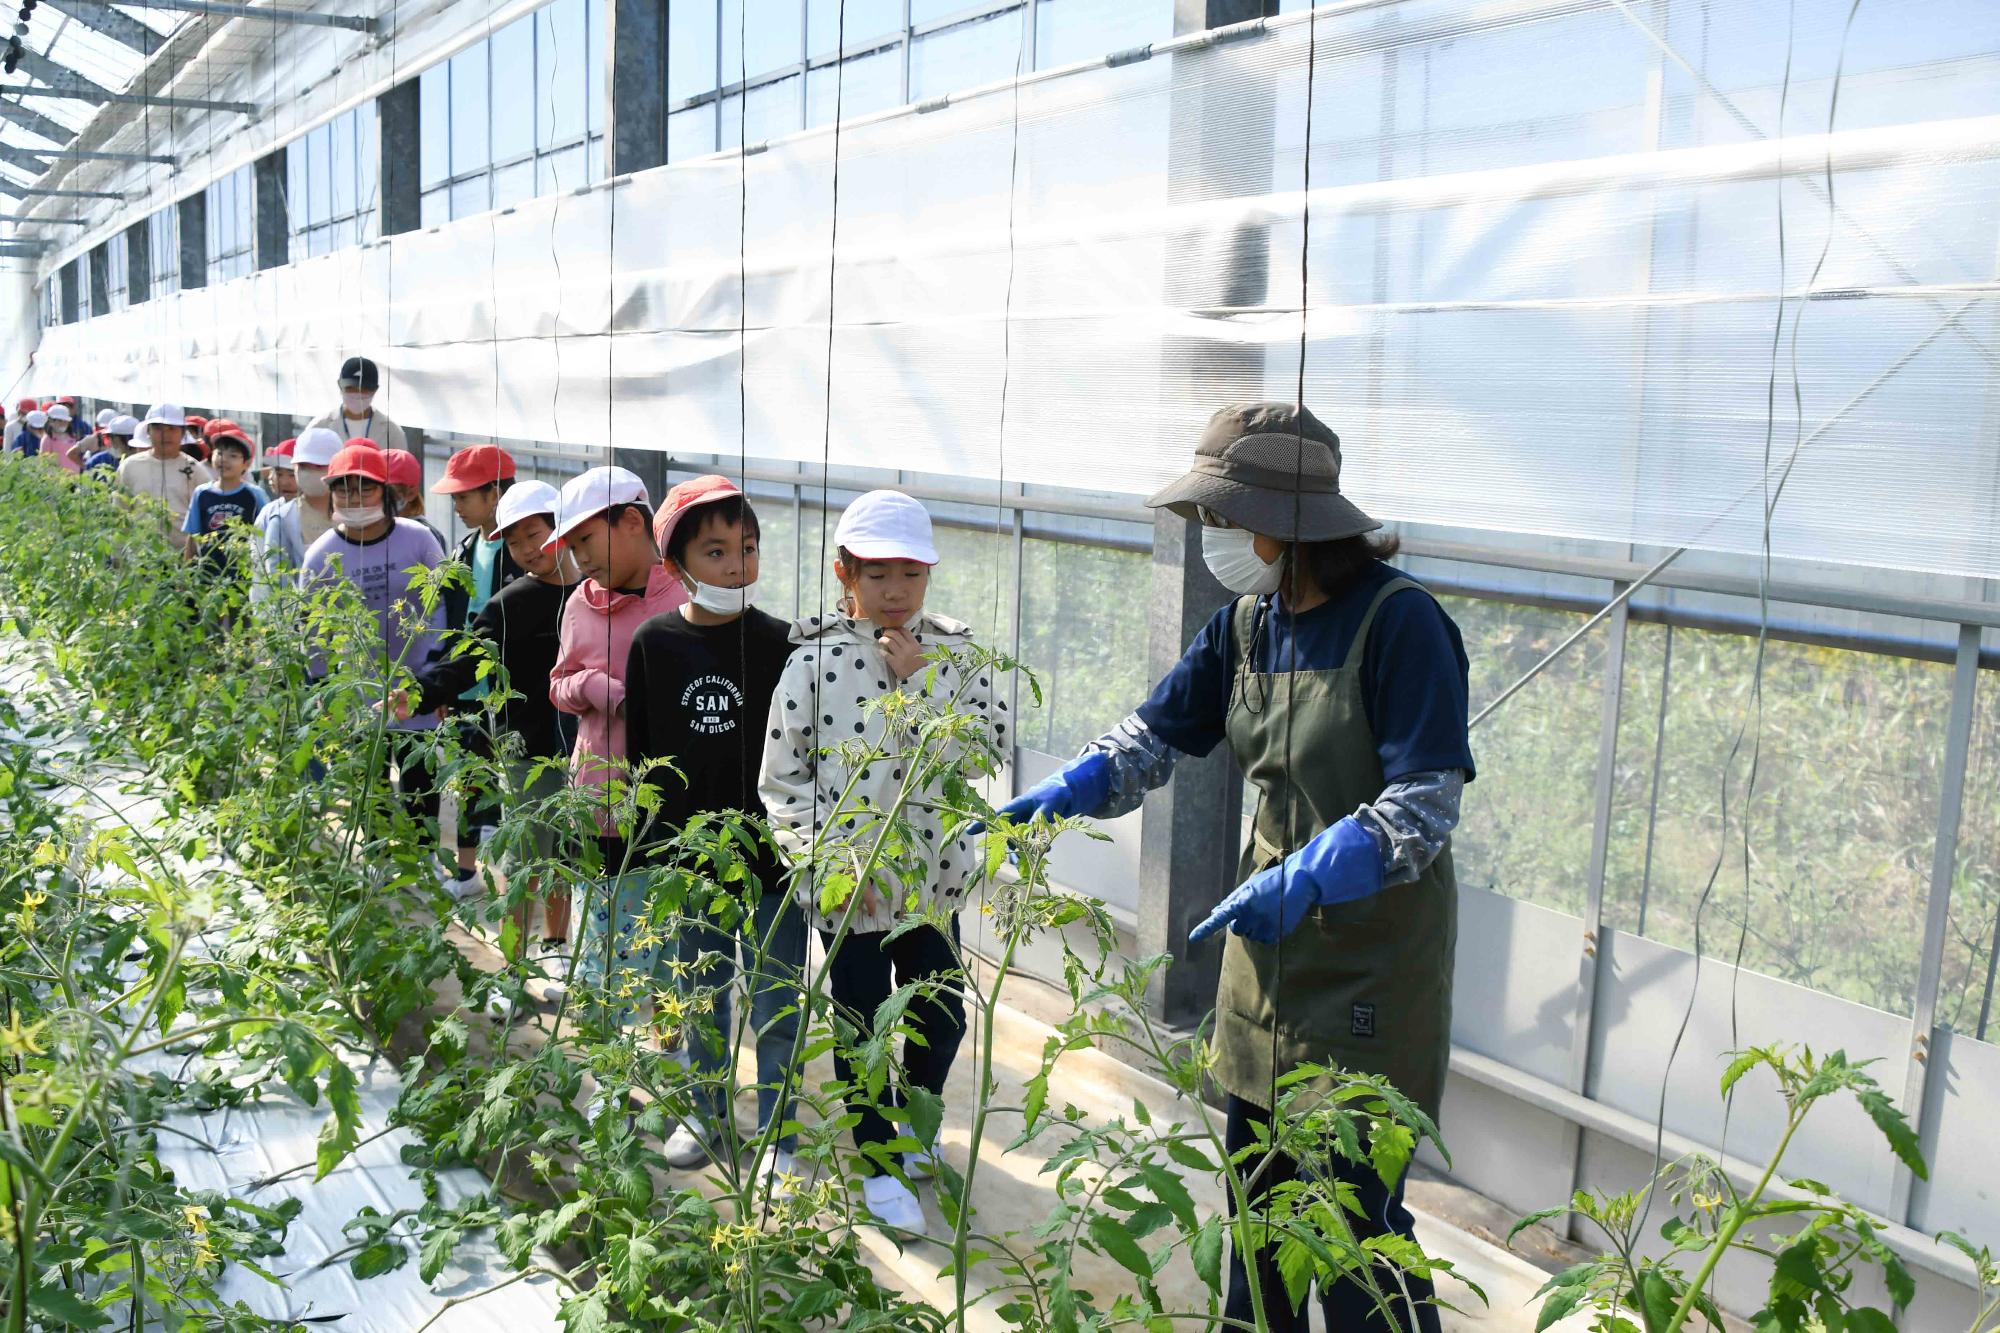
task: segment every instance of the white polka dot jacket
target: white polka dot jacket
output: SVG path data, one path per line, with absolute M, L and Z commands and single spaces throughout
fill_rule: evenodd
M 799 619 L 792 628 L 793 649 L 772 702 L 759 788 L 775 838 L 790 863 L 802 869 L 795 881 L 798 898 L 817 927 L 832 928 L 839 918 L 819 913 L 819 887 L 831 874 L 852 874 L 865 862 L 884 823 L 869 812 L 889 810 L 908 777 L 907 755 L 916 744 L 915 734 L 890 736 L 888 718 L 868 704 L 894 691 L 946 701 L 958 695 L 960 710 L 985 720 L 991 738 L 1004 754 L 1013 729 L 990 669 L 967 681 L 955 661 L 927 665 L 898 684 L 876 640 L 876 626 L 836 613 Z M 853 932 L 886 932 L 910 909 L 959 908 L 980 857 L 976 839 L 958 835 L 945 839 L 942 816 L 932 805 L 943 793 L 914 789 L 902 815 L 911 832 L 898 863 L 879 862 L 869 882 L 877 893 L 855 905 Z M 964 654 L 973 644 L 969 627 L 926 611 L 909 628 L 927 652 L 942 647 Z M 850 768 L 845 755 L 820 752 L 848 741 L 863 741 L 889 757 L 866 764 L 849 791 Z

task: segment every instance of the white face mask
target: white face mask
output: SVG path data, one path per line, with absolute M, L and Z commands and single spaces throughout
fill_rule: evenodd
M 1204 525 L 1202 529 L 1203 557 L 1210 571 L 1224 587 L 1235 593 L 1262 595 L 1276 592 L 1282 579 L 1282 566 L 1278 563 L 1266 563 L 1254 550 L 1255 533 L 1239 528 L 1225 529 Z
M 690 577 L 684 579 L 690 590 L 690 601 L 702 610 L 718 615 L 735 615 L 743 612 L 755 602 L 757 585 L 754 581 L 739 588 L 727 588 L 703 583 Z
M 370 392 L 347 391 L 342 394 L 343 411 L 349 418 L 360 418 L 370 415 L 374 394 Z
M 328 494 L 329 487 L 322 470 L 310 470 L 300 469 L 297 476 L 298 487 L 301 493 L 312 498 L 319 498 Z
M 383 505 L 377 504 L 370 506 L 360 506 L 356 507 L 335 505 L 333 514 L 341 524 L 352 527 L 366 527 L 381 521 L 385 515 Z

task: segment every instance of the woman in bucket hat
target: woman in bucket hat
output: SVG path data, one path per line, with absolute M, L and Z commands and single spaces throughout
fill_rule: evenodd
M 1217 885 L 1219 904 L 1191 933 L 1190 944 L 1227 931 L 1214 1027 L 1213 1074 L 1228 1095 L 1228 1144 L 1232 1152 L 1256 1143 L 1255 1125 L 1269 1117 L 1277 1079 L 1308 1060 L 1385 1076 L 1435 1119 L 1449 1052 L 1456 895 L 1449 844 L 1463 785 L 1475 773 L 1467 736 L 1467 664 L 1457 627 L 1425 589 L 1387 564 L 1399 543 L 1340 491 L 1339 438 L 1304 407 L 1272 403 L 1227 407 L 1210 419 L 1189 472 L 1147 501 L 1200 523 L 1205 564 L 1235 598 L 1221 607 L 1139 709 L 1055 775 L 1004 807 L 1009 818 L 1123 815 L 1168 779 L 1179 754 L 1204 755 L 1225 740 L 1259 794 L 1253 832 L 1234 887 Z M 1338 1164 L 1370 1221 L 1353 1220 L 1358 1234 L 1413 1233 L 1400 1182 L 1388 1189 L 1371 1169 Z M 1328 1329 L 1386 1328 L 1369 1291 L 1345 1280 L 1320 1293 Z M 1438 1329 L 1429 1282 L 1383 1274 L 1385 1292 L 1404 1284 L 1416 1309 L 1392 1300 L 1399 1328 Z M 1257 1259 L 1271 1329 L 1305 1329 L 1306 1313 L 1289 1309 L 1272 1252 Z M 1243 1255 L 1232 1255 L 1227 1315 L 1249 1321 L 1252 1307 Z M 1294 1175 L 1298 1164 L 1280 1157 L 1261 1173 L 1255 1195 Z

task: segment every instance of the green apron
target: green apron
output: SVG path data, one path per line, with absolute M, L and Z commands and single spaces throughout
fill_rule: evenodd
M 1434 1119 L 1438 1113 L 1449 1055 L 1457 893 L 1449 844 L 1417 880 L 1360 900 L 1314 909 L 1279 946 L 1262 946 L 1231 933 L 1225 946 L 1212 1047 L 1215 1078 L 1226 1091 L 1269 1110 L 1274 1078 L 1308 1061 L 1384 1076 Z M 1398 578 L 1378 591 L 1355 633 L 1344 664 L 1335 670 L 1252 673 L 1252 637 L 1257 598 L 1239 598 L 1232 616 L 1238 665 L 1226 725 L 1232 752 L 1259 793 L 1252 844 L 1244 849 L 1239 875 L 1246 880 L 1379 795 L 1386 784 L 1363 702 L 1360 671 L 1370 630 L 1384 599 L 1416 583 Z

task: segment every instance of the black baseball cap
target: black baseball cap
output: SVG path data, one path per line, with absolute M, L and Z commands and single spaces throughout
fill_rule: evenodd
M 367 391 L 379 390 L 379 369 L 375 362 L 365 357 L 354 356 L 346 359 L 341 368 L 338 383 L 344 388 L 352 387 Z

